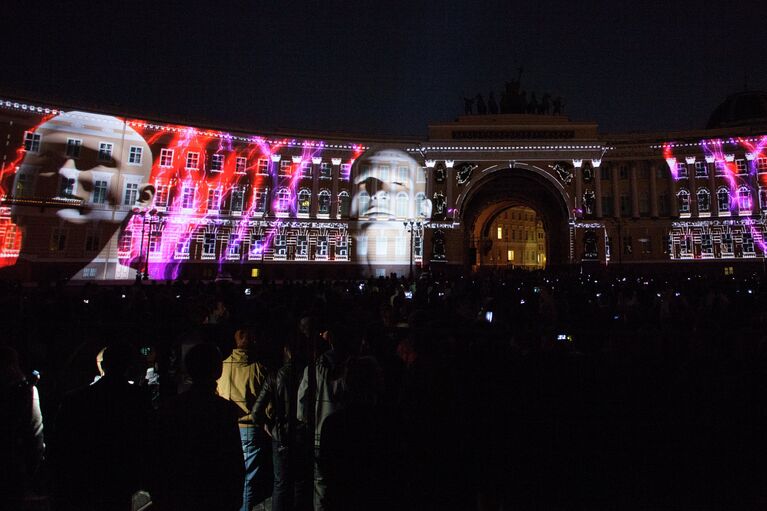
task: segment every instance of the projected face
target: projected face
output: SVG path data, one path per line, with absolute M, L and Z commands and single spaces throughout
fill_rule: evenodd
M 122 223 L 133 206 L 150 203 L 153 190 L 147 183 L 152 165 L 152 155 L 149 147 L 142 137 L 116 117 L 78 112 L 67 112 L 59 115 L 45 122 L 35 130 L 41 137 L 40 151 L 27 153 L 14 179 L 14 195 L 18 197 L 31 197 L 47 202 L 56 208 L 56 216 L 67 224 L 84 225 L 98 223 L 112 226 L 113 230 Z M 27 216 L 23 208 L 15 207 L 12 212 L 15 224 L 24 225 Z M 113 211 L 114 206 L 122 204 L 129 206 Z
M 389 149 L 377 151 L 363 158 L 358 165 L 359 172 L 354 181 L 354 196 L 352 200 L 352 216 L 356 216 L 363 223 L 356 242 L 358 261 L 366 266 L 369 273 L 385 268 L 387 273 L 396 270 L 390 266 L 409 264 L 410 254 L 410 235 L 402 223 L 411 220 L 423 222 L 431 217 L 431 202 L 426 195 L 426 185 L 424 169 L 417 161 L 402 151 Z

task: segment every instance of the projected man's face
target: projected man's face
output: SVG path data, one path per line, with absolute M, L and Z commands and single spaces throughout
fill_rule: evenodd
M 367 266 L 368 273 L 374 273 L 377 266 L 396 265 L 407 265 L 409 261 L 409 237 L 403 225 L 405 220 L 423 220 L 431 217 L 431 204 L 426 195 L 426 185 L 421 165 L 404 152 L 397 150 L 380 150 L 362 159 L 359 164 L 359 173 L 353 182 L 355 187 L 352 202 L 352 215 L 364 222 L 357 237 L 356 244 L 357 261 Z M 386 268 L 387 272 L 395 270 L 392 268 Z
M 116 117 L 78 112 L 69 112 L 58 115 L 38 127 L 35 132 L 41 135 L 40 152 L 27 154 L 15 177 L 14 195 L 44 200 L 55 207 L 57 217 L 69 224 L 84 225 L 99 222 L 117 228 L 124 220 L 132 205 L 122 210 L 113 209 L 127 198 L 122 193 L 129 181 L 136 188 L 136 203 L 149 205 L 154 189 L 147 183 L 152 169 L 152 155 L 146 140 Z M 15 224 L 24 225 L 26 216 L 22 208 L 15 207 L 12 213 Z

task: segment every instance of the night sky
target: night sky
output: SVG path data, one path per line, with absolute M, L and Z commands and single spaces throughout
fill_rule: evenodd
M 523 90 L 564 96 L 570 118 L 597 121 L 604 132 L 703 128 L 712 110 L 730 93 L 743 90 L 746 78 L 750 89 L 767 90 L 767 4 L 764 0 L 632 2 L 607 1 L 461 2 L 384 1 L 234 2 L 127 1 L 117 2 L 57 2 L 5 0 L 0 9 L 3 43 L 0 47 L 5 68 L 0 76 L 0 92 L 162 119 L 166 117 L 249 128 L 252 132 L 287 129 L 425 137 L 427 123 L 451 120 L 463 112 L 463 97 L 494 90 L 497 99 L 505 81 L 516 77 L 521 65 Z

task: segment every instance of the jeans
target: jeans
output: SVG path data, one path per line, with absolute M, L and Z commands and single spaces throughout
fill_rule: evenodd
M 274 484 L 272 496 L 272 511 L 302 511 L 311 509 L 311 504 L 307 501 L 310 497 L 306 487 L 307 481 L 308 453 L 304 452 L 297 446 L 288 447 L 283 445 L 278 441 L 272 441 L 272 451 L 274 471 Z
M 252 507 L 260 503 L 268 497 L 271 489 L 271 467 L 269 467 L 268 444 L 264 439 L 265 435 L 260 429 L 253 427 L 240 427 L 240 433 L 244 458 L 245 472 L 245 479 L 241 511 L 251 511 Z

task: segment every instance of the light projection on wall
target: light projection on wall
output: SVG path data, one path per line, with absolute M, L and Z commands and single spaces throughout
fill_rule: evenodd
M 11 161 L 4 163 L 0 177 L 0 244 L 0 266 L 11 266 L 21 259 L 77 258 L 83 250 L 94 260 L 114 262 L 113 274 L 104 278 L 127 278 L 131 267 L 155 278 L 177 278 L 183 265 L 192 261 L 235 263 L 269 260 L 349 261 L 349 181 L 352 163 L 367 149 L 359 144 L 248 136 L 182 126 L 158 124 L 84 112 L 50 111 L 38 117 L 39 122 L 18 134 L 22 142 Z M 320 193 L 312 192 L 319 182 Z
M 767 135 L 756 137 L 742 137 L 723 139 L 708 139 L 693 143 L 675 144 L 669 143 L 662 146 L 664 158 L 674 180 L 680 183 L 676 198 L 680 216 L 690 221 L 675 223 L 669 235 L 669 257 L 675 259 L 751 258 L 767 254 L 764 232 L 767 218 Z

